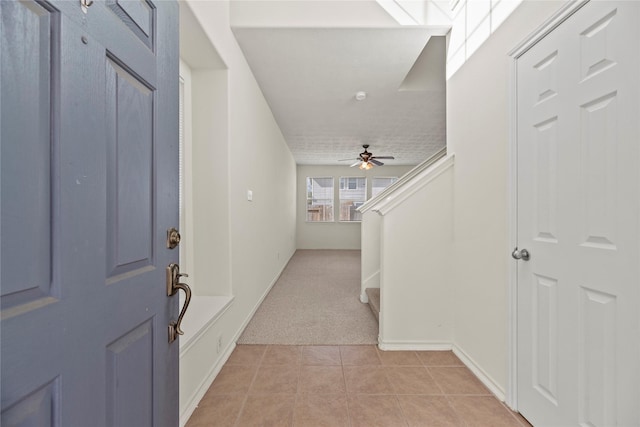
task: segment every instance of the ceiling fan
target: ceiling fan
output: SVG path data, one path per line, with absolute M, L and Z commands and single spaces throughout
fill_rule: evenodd
M 359 169 L 366 170 L 370 170 L 374 165 L 381 166 L 385 164 L 378 159 L 394 159 L 394 156 L 373 156 L 373 154 L 367 151 L 369 144 L 363 145 L 364 151 L 360 153 L 357 159 L 342 159 L 338 161 L 348 161 L 357 160 L 350 167 L 358 166 L 359 164 Z

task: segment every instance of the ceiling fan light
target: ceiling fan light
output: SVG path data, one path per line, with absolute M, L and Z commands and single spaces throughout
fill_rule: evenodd
M 362 162 L 362 163 L 359 167 L 359 169 L 364 170 L 369 170 L 373 168 L 373 165 L 369 162 Z
M 362 162 L 359 167 L 360 170 L 362 170 L 366 169 L 367 164 L 368 163 Z

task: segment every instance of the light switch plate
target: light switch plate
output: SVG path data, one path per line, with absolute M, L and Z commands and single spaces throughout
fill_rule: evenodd
M 247 199 L 248 201 L 252 201 L 253 197 L 253 193 L 252 190 L 248 190 L 247 193 Z

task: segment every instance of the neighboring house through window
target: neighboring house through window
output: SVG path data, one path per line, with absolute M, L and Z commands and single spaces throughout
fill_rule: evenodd
M 306 183 L 307 194 L 306 199 L 306 222 L 334 222 L 334 177 L 306 177 Z M 362 214 L 356 210 L 367 201 L 367 177 L 339 177 L 339 222 L 357 222 L 362 220 Z M 372 188 L 370 197 L 374 197 L 387 187 L 397 181 L 399 177 L 372 177 L 370 184 Z
M 398 180 L 398 177 L 372 177 L 372 192 L 371 197 L 374 197 L 385 189 L 385 188 L 394 183 Z
M 333 213 L 334 193 L 334 181 L 333 177 L 307 177 L 307 222 L 332 222 L 334 219 Z
M 340 201 L 340 221 L 361 221 L 363 215 L 356 210 L 367 200 L 367 192 L 366 177 L 340 177 L 340 183 L 339 197 Z

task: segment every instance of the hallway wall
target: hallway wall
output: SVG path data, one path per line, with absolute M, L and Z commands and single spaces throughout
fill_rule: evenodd
M 379 347 L 384 350 L 423 349 L 445 349 L 451 346 L 454 306 L 450 282 L 452 261 L 451 256 L 454 158 L 449 156 L 440 161 L 430 170 L 425 171 L 406 184 L 393 195 L 374 207 L 382 216 L 380 235 L 380 288 L 381 294 Z
M 447 121 L 448 151 L 457 157 L 454 172 L 454 231 L 452 280 L 455 305 L 454 344 L 470 359 L 504 392 L 507 383 L 508 269 L 510 263 L 508 202 L 509 180 L 509 123 L 510 59 L 507 53 L 556 11 L 565 2 L 551 1 L 525 1 L 447 82 Z
M 225 233 L 210 233 L 206 227 L 194 231 L 201 241 L 224 249 L 224 254 L 212 255 L 215 259 L 196 260 L 206 265 L 198 272 L 198 286 L 207 287 L 205 282 L 229 282 L 221 286 L 211 286 L 210 289 L 220 289 L 234 298 L 227 310 L 201 330 L 197 337 L 181 350 L 180 383 L 180 410 L 182 419 L 188 416 L 218 371 L 242 330 L 295 251 L 296 215 L 296 165 L 287 145 L 230 29 L 228 2 L 188 1 L 188 5 L 198 19 L 206 35 L 226 66 L 223 79 L 213 79 L 226 88 L 211 94 L 222 92 L 225 96 L 216 108 L 201 108 L 197 113 L 213 122 L 221 120 L 221 111 L 226 109 L 227 138 L 215 138 L 205 135 L 200 139 L 211 144 L 196 160 L 206 168 L 205 154 L 209 156 L 210 179 L 198 183 L 200 197 L 217 197 L 208 205 L 211 210 L 208 220 L 229 231 Z M 247 190 L 253 191 L 253 201 L 247 200 Z M 194 69 L 194 78 L 199 72 Z

